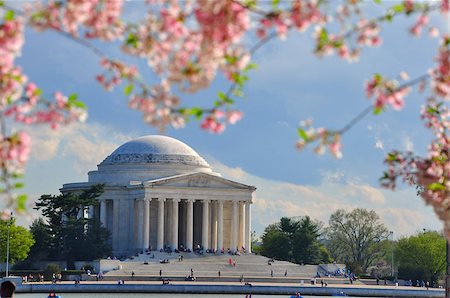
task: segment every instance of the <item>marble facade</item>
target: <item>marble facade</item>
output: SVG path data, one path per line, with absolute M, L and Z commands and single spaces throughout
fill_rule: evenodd
M 103 225 L 111 231 L 113 254 L 118 255 L 130 254 L 151 247 L 152 249 L 177 248 L 184 247 L 191 250 L 199 246 L 207 249 L 236 251 L 245 249 L 249 253 L 251 245 L 251 205 L 256 188 L 223 178 L 220 174 L 213 172 L 209 164 L 191 148 L 180 141 L 169 137 L 152 135 L 139 138 L 123 144 L 98 165 L 98 169 L 88 173 L 88 182 L 64 184 L 60 192 L 75 192 L 84 190 L 97 183 L 105 183 L 105 191 L 99 198 L 99 205 L 89 208 L 89 216 L 98 216 Z

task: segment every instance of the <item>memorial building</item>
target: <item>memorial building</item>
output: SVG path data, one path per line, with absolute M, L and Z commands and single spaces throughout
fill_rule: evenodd
M 209 164 L 191 148 L 179 140 L 167 136 L 149 135 L 132 140 L 120 146 L 100 163 L 95 170 L 88 173 L 88 182 L 63 184 L 62 193 L 83 191 L 96 184 L 105 184 L 104 193 L 98 198 L 99 204 L 88 208 L 88 217 L 98 217 L 102 223 L 111 232 L 113 255 L 128 255 L 148 248 L 157 249 L 183 249 L 193 250 L 199 247 L 212 250 L 250 251 L 251 237 L 251 204 L 256 188 L 245 184 L 223 178 L 212 170 Z

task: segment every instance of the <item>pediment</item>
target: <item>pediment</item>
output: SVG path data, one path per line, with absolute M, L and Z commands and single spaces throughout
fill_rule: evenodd
M 170 187 L 193 188 L 202 188 L 225 189 L 238 189 L 257 190 L 254 186 L 247 185 L 227 179 L 214 175 L 203 173 L 194 173 L 190 174 L 186 174 L 162 178 L 148 181 L 144 182 L 144 186 L 157 187 Z

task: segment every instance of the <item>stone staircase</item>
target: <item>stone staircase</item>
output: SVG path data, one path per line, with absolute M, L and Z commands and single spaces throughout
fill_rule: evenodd
M 269 265 L 269 259 L 265 257 L 251 254 L 235 255 L 223 254 L 219 253 L 215 254 L 198 255 L 193 253 L 185 253 L 173 254 L 153 252 L 149 255 L 145 254 L 140 254 L 132 259 L 127 259 L 121 263 L 120 269 L 111 271 L 104 274 L 105 279 L 116 279 L 130 277 L 134 271 L 134 279 L 139 280 L 150 280 L 154 278 L 159 279 L 160 269 L 163 277 L 181 279 L 183 279 L 191 274 L 191 268 L 194 276 L 198 279 L 205 279 L 210 280 L 219 278 L 219 270 L 221 281 L 227 278 L 238 279 L 242 276 L 246 279 L 272 279 L 298 282 L 303 279 L 306 284 L 315 276 L 318 269 L 317 265 L 300 265 L 282 261 L 275 261 Z M 159 262 L 164 259 L 168 259 L 170 263 L 162 264 Z M 179 261 L 179 256 L 183 256 L 183 261 Z M 231 263 L 236 262 L 235 266 L 229 264 L 231 258 Z M 271 270 L 274 274 L 271 278 Z

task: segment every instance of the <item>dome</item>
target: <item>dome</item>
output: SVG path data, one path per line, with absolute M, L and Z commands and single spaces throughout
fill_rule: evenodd
M 170 137 L 158 135 L 148 135 L 130 141 L 120 146 L 105 159 L 100 165 L 123 164 L 152 163 L 173 164 L 181 164 L 204 167 L 209 167 L 206 161 L 200 156 L 190 147 L 184 143 L 176 139 Z

